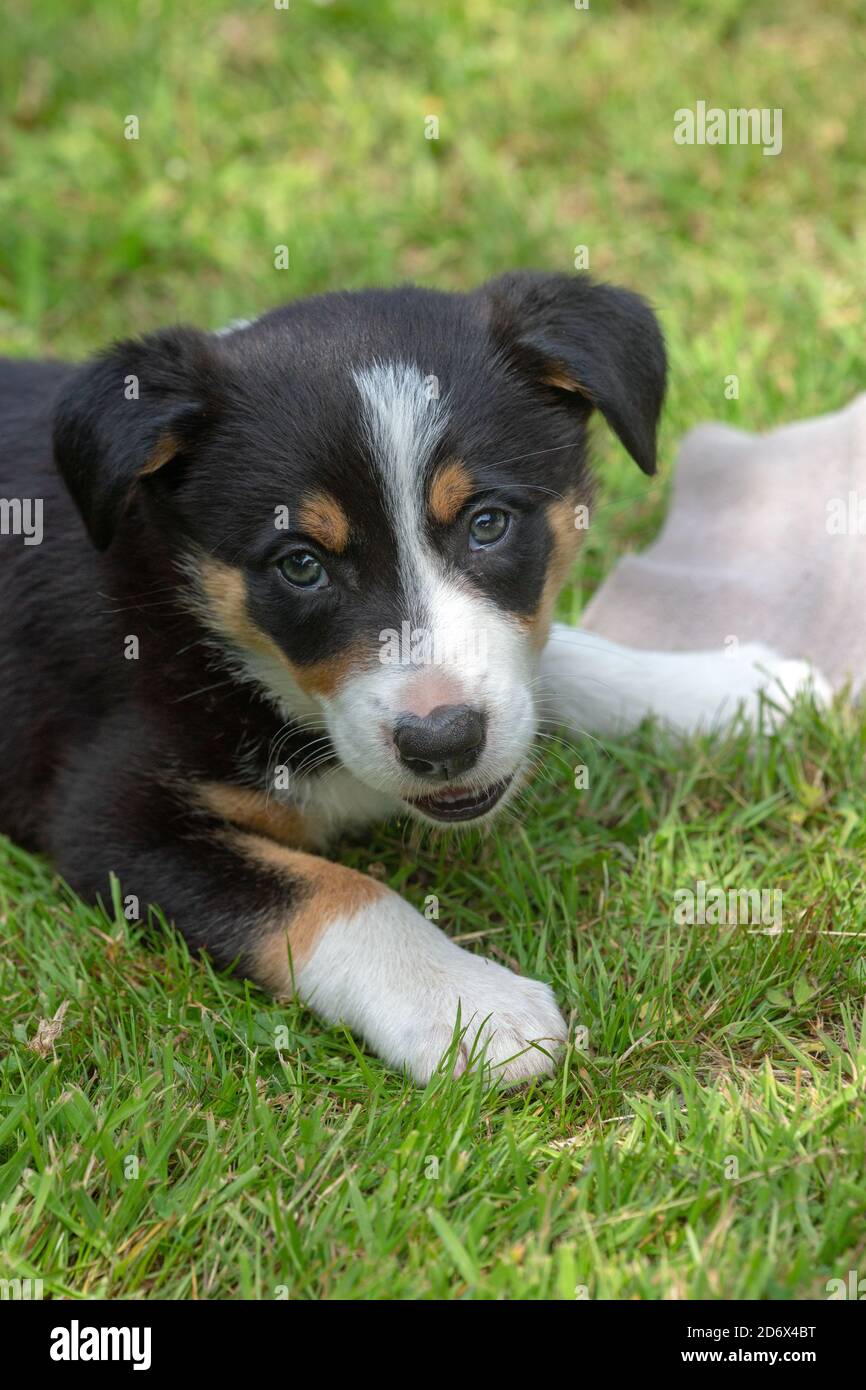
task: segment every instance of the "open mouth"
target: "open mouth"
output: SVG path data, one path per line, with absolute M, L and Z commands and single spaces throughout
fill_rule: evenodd
M 497 804 L 513 780 L 509 777 L 485 789 L 477 791 L 458 788 L 446 790 L 438 794 L 415 799 L 406 798 L 409 804 L 430 818 L 443 822 L 459 822 L 473 820 L 487 813 Z

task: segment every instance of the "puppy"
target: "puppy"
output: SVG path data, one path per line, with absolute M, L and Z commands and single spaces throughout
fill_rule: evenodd
M 344 1020 L 387 1062 L 425 1083 L 460 1026 L 457 1071 L 482 1063 L 507 1084 L 550 1070 L 567 1033 L 550 988 L 459 948 L 392 890 L 319 854 L 336 835 L 400 813 L 437 826 L 480 824 L 506 805 L 521 786 L 540 714 L 622 728 L 665 702 L 673 658 L 622 652 L 599 638 L 550 632 L 553 608 L 582 534 L 578 510 L 590 502 L 585 433 L 591 411 L 600 411 L 644 473 L 653 473 L 665 377 L 664 343 L 652 312 L 636 294 L 579 278 L 516 272 L 463 295 L 411 288 L 322 295 L 216 335 L 178 327 L 114 346 L 87 366 L 13 362 L 0 365 L 0 493 L 44 504 L 42 544 L 2 537 L 0 660 L 0 830 L 49 858 L 82 896 L 108 898 L 111 872 L 142 919 L 158 904 L 192 944 L 283 998 L 295 993 L 329 1022 Z M 718 674 L 702 677 L 672 721 L 689 728 L 718 703 Z

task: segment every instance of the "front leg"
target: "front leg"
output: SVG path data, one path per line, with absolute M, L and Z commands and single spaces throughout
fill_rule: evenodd
M 352 870 L 248 836 L 237 848 L 245 857 L 268 866 L 277 882 L 304 884 L 301 904 L 290 914 L 284 910 L 269 914 L 248 957 L 249 973 L 278 996 L 295 992 L 329 1023 L 342 1021 L 366 1040 L 384 1062 L 406 1069 L 419 1084 L 428 1080 L 451 1041 L 458 1015 L 462 1034 L 454 1074 L 482 1063 L 505 1084 L 550 1072 L 566 1038 L 566 1027 L 547 984 L 521 978 L 502 966 L 461 949 L 396 893 Z
M 630 732 L 650 715 L 682 736 L 730 724 L 740 709 L 753 727 L 762 719 L 770 729 L 784 718 L 799 691 L 810 691 L 820 704 L 832 698 L 829 684 L 808 662 L 784 658 L 761 643 L 745 643 L 735 648 L 688 652 L 661 652 L 620 646 L 592 632 L 555 624 L 541 659 L 541 714 L 575 732 L 615 736 Z
M 239 970 L 278 997 L 298 996 L 329 1023 L 345 1022 L 388 1064 L 405 1070 L 421 1085 L 429 1079 L 452 1040 L 458 1016 L 462 1035 L 454 1071 L 484 1065 L 493 1077 L 507 1084 L 552 1071 L 567 1031 L 549 987 L 461 949 L 394 892 L 365 875 L 282 843 L 296 830 L 282 809 L 249 792 L 217 795 L 210 788 L 160 793 L 153 788 L 145 804 L 125 805 L 123 819 L 92 821 L 87 833 L 58 850 L 59 867 L 69 882 L 86 896 L 107 895 L 109 869 L 119 876 L 123 893 L 138 896 L 143 916 L 147 905 L 159 905 L 195 948 L 204 948 L 222 967 L 237 961 Z M 215 804 L 232 811 L 230 820 L 211 813 Z

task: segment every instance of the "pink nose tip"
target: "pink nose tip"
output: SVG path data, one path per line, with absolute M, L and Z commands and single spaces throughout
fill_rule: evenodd
M 411 714 L 422 718 L 428 716 L 436 707 L 463 704 L 466 700 L 466 695 L 457 681 L 444 672 L 424 671 L 409 679 L 404 686 L 400 702 L 401 714 Z

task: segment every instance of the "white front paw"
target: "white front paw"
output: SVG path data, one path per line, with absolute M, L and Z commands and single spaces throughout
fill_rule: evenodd
M 452 1043 L 458 1023 L 460 1034 L 453 1067 L 454 1075 L 484 1066 L 491 1079 L 508 1085 L 552 1071 L 566 1041 L 567 1028 L 548 985 L 518 976 L 502 966 L 461 949 L 397 895 L 385 889 L 380 899 L 329 925 L 296 978 L 300 995 L 330 1022 L 342 1021 L 362 1036 L 384 1061 L 407 1071 L 419 1084 L 426 1084 Z
M 418 994 L 419 1012 L 407 1015 L 397 1043 L 395 1057 L 421 1085 L 427 1082 L 453 1041 L 455 1028 L 459 1021 L 460 1035 L 453 1067 L 455 1077 L 469 1068 L 484 1067 L 491 1080 L 510 1086 L 534 1076 L 551 1074 L 567 1039 L 567 1027 L 548 985 L 521 977 L 495 963 L 461 951 L 464 960 L 447 977 L 429 981 Z

